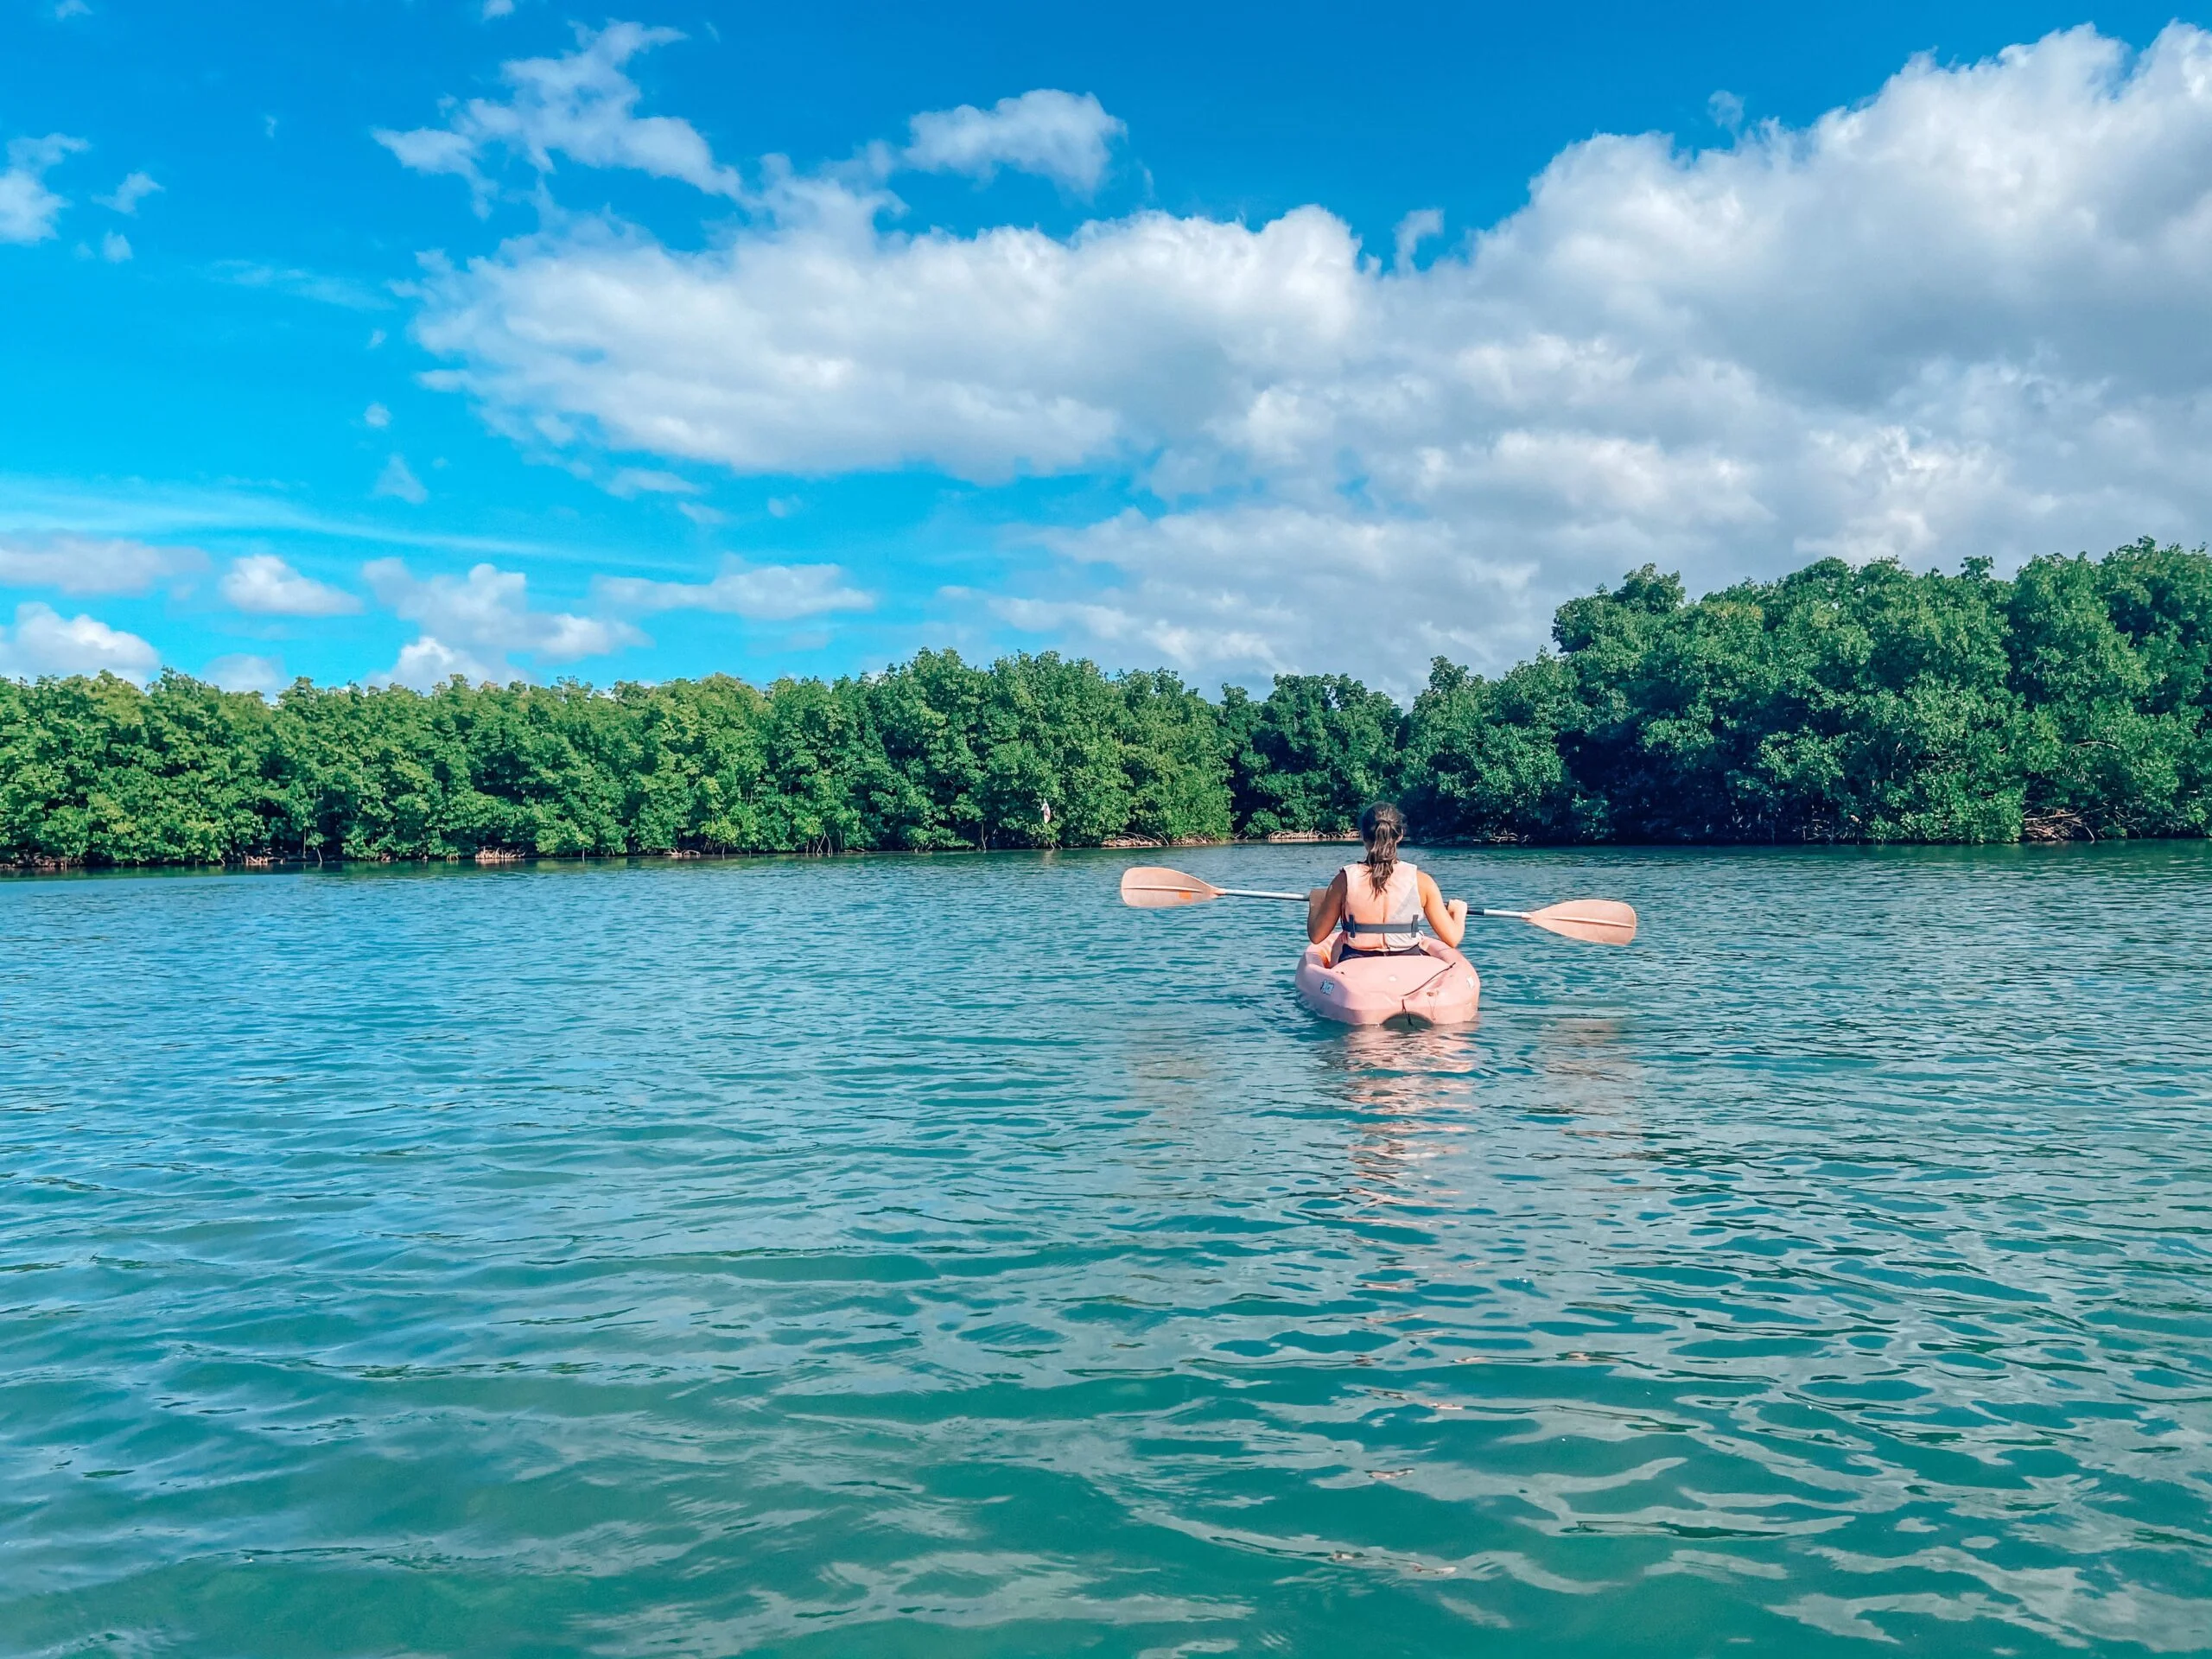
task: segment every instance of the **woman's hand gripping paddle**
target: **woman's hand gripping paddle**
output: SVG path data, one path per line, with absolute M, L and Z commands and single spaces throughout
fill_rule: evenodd
M 1625 945 L 1634 940 L 1638 919 L 1632 907 L 1623 902 L 1599 899 L 1573 899 L 1532 911 L 1487 909 L 1470 912 L 1481 917 L 1522 920 L 1555 934 L 1587 942 Z M 1244 897 L 1303 902 L 1310 898 L 1306 893 L 1222 888 L 1183 873 L 1160 867 L 1135 867 L 1123 873 L 1120 893 L 1125 905 L 1141 908 L 1165 908 L 1205 902 L 1225 897 Z

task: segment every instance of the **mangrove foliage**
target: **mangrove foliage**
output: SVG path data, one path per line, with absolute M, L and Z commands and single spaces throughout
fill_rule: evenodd
M 1115 674 L 1048 652 L 976 665 L 943 651 L 867 676 L 752 685 L 724 675 L 655 684 L 444 685 L 430 692 L 296 683 L 271 701 L 165 672 L 145 690 L 111 676 L 0 682 L 0 861 L 42 867 L 334 859 L 1038 847 L 1344 832 L 1371 799 L 1402 799 L 1422 838 L 1547 842 L 1985 842 L 2038 837 L 2199 836 L 2212 829 L 2212 557 L 2145 540 L 2101 557 L 2041 557 L 2005 580 L 1976 560 L 1955 575 L 1832 561 L 1689 601 L 1679 580 L 1648 567 L 1557 612 L 1553 649 L 1492 679 L 1439 658 L 1408 709 L 1343 675 L 1280 676 L 1264 698 L 1230 687 L 1217 702 L 1164 671 Z

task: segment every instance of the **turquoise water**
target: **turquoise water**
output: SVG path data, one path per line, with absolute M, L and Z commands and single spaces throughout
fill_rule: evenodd
M 783 1655 L 2137 1654 L 2212 1649 L 2212 848 L 2191 845 L 1866 854 L 1439 854 L 1429 868 L 1481 903 L 1620 895 L 1643 911 L 1644 938 L 1620 952 L 1490 923 L 1472 936 L 1486 1010 L 1472 1032 L 1346 1033 L 1302 1014 L 1288 988 L 1298 917 L 1256 902 L 1141 914 L 1117 906 L 1111 854 L 0 881 L 0 1650 L 10 1655 Z M 1303 887 L 1339 849 L 1255 847 L 1176 855 L 1217 881 Z

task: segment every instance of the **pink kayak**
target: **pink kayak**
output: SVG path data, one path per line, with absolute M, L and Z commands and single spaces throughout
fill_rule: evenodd
M 1354 952 L 1341 967 L 1332 964 L 1342 939 L 1339 935 L 1304 950 L 1294 980 L 1300 998 L 1311 1010 L 1325 1017 L 1355 1025 L 1377 1025 L 1400 1018 L 1427 1026 L 1471 1022 L 1477 1015 L 1480 987 L 1478 973 L 1459 951 L 1430 937 L 1420 939 L 1420 952 L 1364 957 Z

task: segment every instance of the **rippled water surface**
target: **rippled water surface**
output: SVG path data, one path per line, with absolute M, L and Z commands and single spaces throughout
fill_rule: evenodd
M 0 1650 L 11 1655 L 852 1655 L 2172 1653 L 2212 1651 L 2212 848 L 2189 846 L 1865 854 L 1437 854 L 1446 887 L 1495 904 L 1615 894 L 1645 915 L 1631 950 L 1577 945 L 1500 922 L 1472 936 L 1486 1010 L 1473 1031 L 1348 1033 L 1304 1014 L 1289 989 L 1298 917 L 1257 902 L 1151 914 L 1119 909 L 1112 854 L 0 881 Z M 1176 855 L 1217 881 L 1303 887 L 1340 851 L 1268 847 Z

